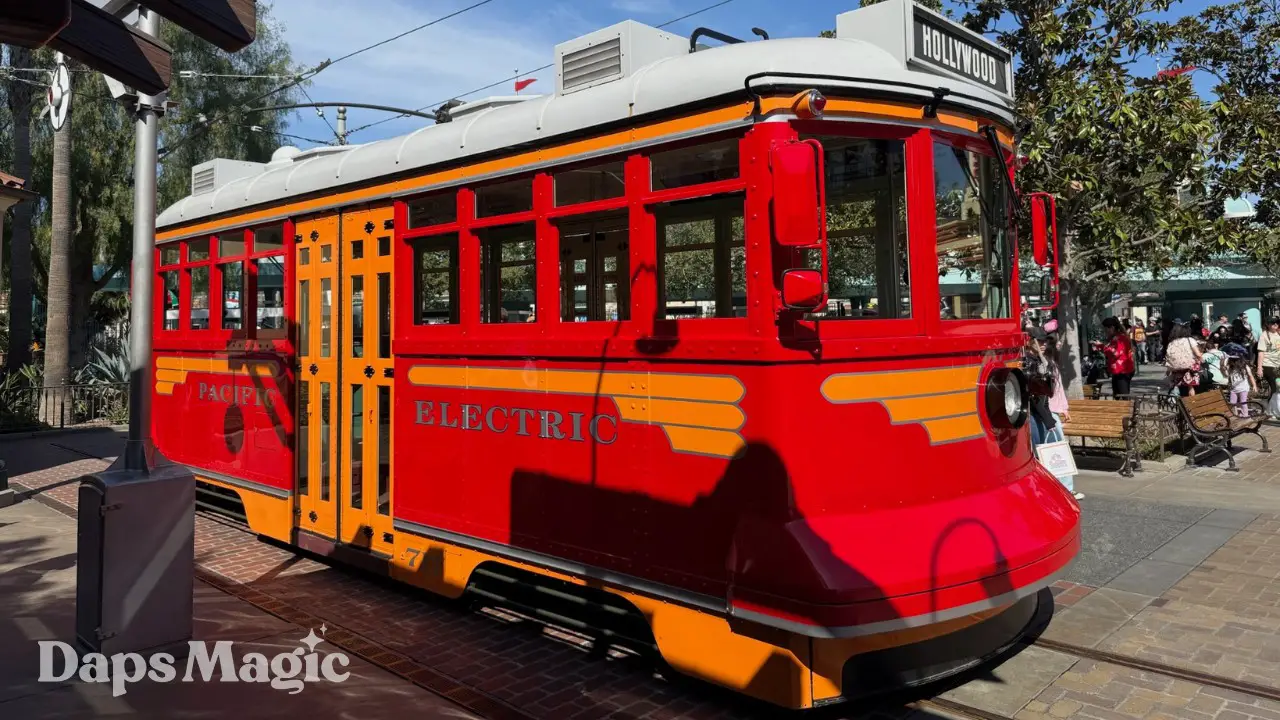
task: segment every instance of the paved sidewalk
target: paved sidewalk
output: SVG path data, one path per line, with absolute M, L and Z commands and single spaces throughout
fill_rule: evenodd
M 0 622 L 0 717 L 13 719 L 122 717 L 127 718 L 222 717 L 251 718 L 311 717 L 403 718 L 410 707 L 416 718 L 464 718 L 475 717 L 446 700 L 356 657 L 348 657 L 349 678 L 340 683 L 314 682 L 296 695 L 259 683 L 158 683 L 147 680 L 128 686 L 125 694 L 114 698 L 110 685 L 69 681 L 40 683 L 39 640 L 74 643 L 76 563 L 76 521 L 40 503 L 28 501 L 0 510 Z M 234 653 L 237 659 L 253 651 L 269 658 L 301 648 L 300 640 L 311 631 L 275 617 L 198 580 L 194 588 L 195 640 L 235 642 Z M 322 658 L 335 650 L 330 643 L 320 643 L 315 650 Z M 177 676 L 181 680 L 187 665 L 179 659 Z M 61 658 L 54 673 L 63 671 Z
M 1085 491 L 1083 552 L 1054 589 L 1057 607 L 1045 639 L 1270 687 L 1280 687 L 1280 457 L 1245 449 L 1237 458 L 1243 471 L 1231 474 L 1214 467 L 1120 478 L 1112 474 L 1083 473 L 1077 483 Z M 201 516 L 197 521 L 197 563 L 202 573 L 263 595 L 381 647 L 379 663 L 441 677 L 532 718 L 776 718 L 779 714 L 697 683 L 676 681 L 649 660 L 594 646 L 591 638 L 492 607 L 449 602 L 302 556 Z M 1016 720 L 1280 720 L 1280 703 L 1221 687 L 1086 657 L 1068 648 L 1032 645 L 940 697 Z M 86 455 L 114 456 L 121 439 L 105 433 L 0 442 L 0 452 L 15 468 L 14 482 L 44 500 L 74 512 L 76 475 L 107 463 Z M 347 685 L 331 690 L 333 705 L 305 711 L 315 717 L 372 716 L 341 694 Z M 845 706 L 820 711 L 822 719 L 866 717 L 869 708 Z M 917 709 L 885 706 L 874 715 L 896 719 L 921 715 Z M 302 625 L 289 634 L 263 629 L 263 635 L 296 646 Z M 39 603 L 46 590 L 39 582 L 18 582 Z M 436 707 L 415 698 L 399 714 Z M 394 704 L 388 690 L 370 691 L 370 697 Z M 6 545 L 7 527 L 0 527 L 0 558 Z M 1280 429 L 1272 428 L 1273 444 L 1280 448 Z M 27 717 L 12 714 L 0 703 L 0 717 Z M 63 552 L 30 560 L 36 563 L 67 554 Z M 17 507 L 27 513 L 37 505 L 28 501 Z M 248 616 L 260 616 L 252 607 L 238 606 Z M 381 703 L 369 702 L 374 717 Z M 348 715 L 325 713 L 343 707 Z

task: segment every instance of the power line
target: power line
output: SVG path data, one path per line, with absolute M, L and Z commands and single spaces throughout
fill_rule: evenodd
M 343 139 L 341 135 L 333 125 L 321 107 L 316 107 L 315 109 L 318 116 L 321 117 L 334 135 L 340 144 Z M 300 88 L 302 92 L 309 102 L 314 104 L 315 102 L 311 97 L 305 88 Z
M 387 39 L 383 40 L 340 57 L 331 63 L 332 65 L 407 36 L 426 28 L 490 3 L 494 0 L 480 0 L 480 1 L 451 13 L 413 28 Z
M 525 76 L 534 74 L 552 67 L 555 63 L 550 63 L 530 71 L 521 73 L 475 89 L 416 108 L 416 112 L 440 106 L 452 99 L 459 99 L 486 90 L 490 89 Z M 661 24 L 655 27 L 662 28 L 668 26 L 731 3 L 736 0 L 722 0 L 718 2 Z M 347 132 L 348 137 L 358 132 L 409 116 L 405 115 L 396 115 L 391 117 L 363 125 Z
M 662 28 L 690 18 L 733 2 L 735 0 L 724 0 L 714 4 L 667 22 L 661 24 L 655 27 Z
M 411 34 L 492 2 L 494 0 L 481 0 L 473 4 L 435 19 L 387 39 L 372 44 L 342 56 L 335 60 L 326 59 L 310 70 L 298 74 L 293 80 L 267 92 L 236 102 L 233 107 L 242 107 L 251 106 L 267 97 L 299 85 L 333 65 Z M 187 137 L 180 139 L 175 143 L 164 148 L 161 159 L 183 146 L 214 123 L 223 121 L 235 114 L 236 110 L 227 110 L 197 127 Z
M 251 132 L 271 134 L 281 137 L 309 142 L 318 145 L 329 145 L 326 141 L 269 129 L 256 125 L 236 125 L 236 127 L 250 130 Z

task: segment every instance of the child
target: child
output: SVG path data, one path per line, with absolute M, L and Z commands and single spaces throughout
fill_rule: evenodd
M 1251 391 L 1256 390 L 1255 380 L 1249 369 L 1247 361 L 1242 355 L 1234 354 L 1229 357 L 1227 365 L 1227 376 L 1230 393 L 1230 403 L 1234 409 L 1236 415 L 1243 417 L 1249 417 L 1248 400 Z

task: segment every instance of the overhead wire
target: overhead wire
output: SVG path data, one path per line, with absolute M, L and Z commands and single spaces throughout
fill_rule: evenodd
M 334 126 L 325 113 L 323 108 L 317 107 L 315 109 L 318 116 L 321 117 L 334 135 L 338 143 L 341 144 L 343 140 L 342 136 Z M 303 94 L 311 104 L 315 104 L 315 101 L 311 97 L 305 88 L 300 88 Z
M 389 38 L 374 43 L 342 56 L 335 60 L 326 59 L 312 68 L 296 75 L 291 81 L 273 89 L 255 96 L 237 101 L 232 107 L 236 108 L 251 107 L 262 99 L 299 85 L 333 65 L 447 20 L 494 1 L 492 0 L 480 0 L 480 1 L 422 24 Z M 223 121 L 235 114 L 237 110 L 227 110 L 207 120 L 185 137 L 162 149 L 161 159 L 189 142 L 214 123 Z
M 234 127 L 239 127 L 254 132 L 275 135 L 281 137 L 309 142 L 318 145 L 329 145 L 326 141 L 288 133 L 276 130 L 272 130 L 256 125 L 237 125 Z
M 549 63 L 530 71 L 523 72 L 460 94 L 455 95 L 415 108 L 415 112 L 420 112 L 432 108 L 438 107 L 451 100 L 463 98 L 498 86 L 525 76 L 531 75 L 553 67 L 554 63 Z M 661 24 L 655 27 L 663 28 L 728 4 L 736 0 L 720 0 L 720 1 Z M 362 125 L 347 131 L 346 136 L 350 137 L 356 133 L 402 118 L 410 116 L 400 114 Z

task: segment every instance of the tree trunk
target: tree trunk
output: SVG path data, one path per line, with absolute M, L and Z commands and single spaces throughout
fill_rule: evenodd
M 76 248 L 71 271 L 71 302 L 69 336 L 69 367 L 76 368 L 84 366 L 89 360 L 90 333 L 96 328 L 92 316 L 92 300 L 96 292 L 93 274 L 93 256 L 81 248 Z
M 1058 317 L 1059 326 L 1058 330 L 1059 358 L 1060 370 L 1068 397 L 1078 399 L 1083 396 L 1083 380 L 1082 376 L 1079 331 L 1080 324 L 1079 309 L 1079 288 L 1078 281 L 1071 267 L 1071 233 L 1065 228 L 1060 236 L 1059 260 L 1060 266 L 1060 279 Z
M 6 361 L 8 370 L 15 370 L 31 362 L 30 346 L 32 341 L 32 305 L 33 299 L 31 251 L 33 202 L 20 202 L 14 208 L 10 245 L 10 294 L 8 306 L 9 322 L 9 344 Z M 13 125 L 14 162 L 12 171 L 18 177 L 29 182 L 32 168 L 30 137 L 31 105 L 31 86 L 24 83 L 12 83 L 7 86 L 8 103 Z M 29 67 L 32 59 L 30 50 L 10 45 L 10 62 L 15 67 Z
M 71 189 L 72 121 L 69 115 L 67 122 L 54 136 L 52 181 L 52 233 L 48 273 L 46 347 L 44 383 L 46 388 L 56 388 L 70 382 L 70 356 L 69 351 L 71 311 L 70 281 L 74 209 Z M 45 392 L 45 404 L 56 403 L 51 412 L 42 411 L 42 417 L 52 425 L 72 421 L 71 397 L 64 390 Z

